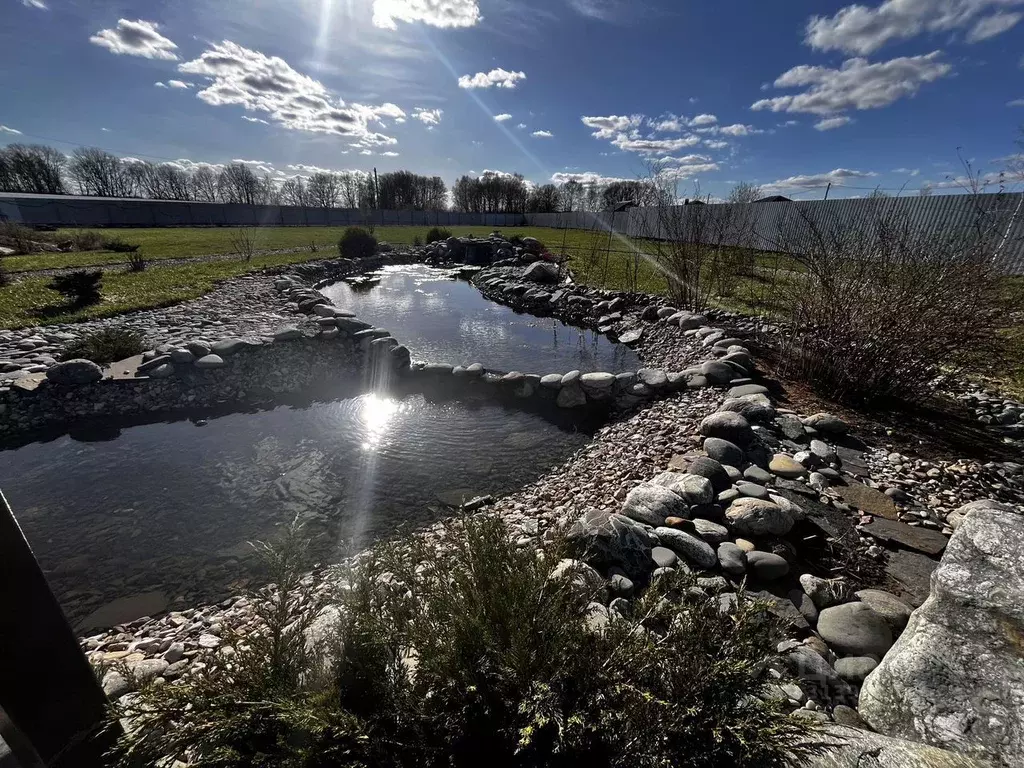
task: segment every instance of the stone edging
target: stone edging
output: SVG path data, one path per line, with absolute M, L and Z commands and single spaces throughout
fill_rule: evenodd
M 169 412 L 263 399 L 304 390 L 337 377 L 340 371 L 363 376 L 383 387 L 399 378 L 418 386 L 434 386 L 446 380 L 469 386 L 490 384 L 491 394 L 516 400 L 553 403 L 562 408 L 626 408 L 688 388 L 746 383 L 755 363 L 748 349 L 723 329 L 710 326 L 706 317 L 660 309 L 656 313 L 662 320 L 691 329 L 716 358 L 679 373 L 650 368 L 620 374 L 571 372 L 543 374 L 489 371 L 479 362 L 468 366 L 412 362 L 410 351 L 384 330 L 357 319 L 352 313 L 337 307 L 312 286 L 408 260 L 411 255 L 398 253 L 357 261 L 343 259 L 299 265 L 273 282 L 294 311 L 317 323 L 281 327 L 273 336 L 259 339 L 226 338 L 211 344 L 196 341 L 175 348 L 165 344 L 139 358 L 115 364 L 107 373 L 90 361 L 65 361 L 40 374 L 19 378 L 0 394 L 0 440 L 14 441 L 43 430 L 55 429 L 86 420 Z M 599 312 L 616 306 L 615 298 L 606 307 L 579 296 L 574 287 L 566 287 L 554 302 L 548 293 L 547 313 L 578 324 L 583 306 Z M 522 294 L 511 279 L 498 282 Z M 484 293 L 491 299 L 496 293 L 493 282 Z

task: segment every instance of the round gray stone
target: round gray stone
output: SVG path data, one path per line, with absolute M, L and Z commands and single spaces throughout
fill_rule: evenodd
M 688 512 L 688 506 L 685 500 L 668 488 L 650 483 L 644 483 L 634 488 L 628 493 L 623 505 L 622 514 L 637 521 L 656 527 L 662 526 L 668 516 L 685 517 Z
M 757 578 L 763 581 L 774 581 L 787 575 L 789 571 L 789 564 L 785 559 L 778 555 L 771 553 L 759 551 L 754 551 L 747 554 L 747 561 L 749 568 Z
M 741 577 L 746 574 L 747 566 L 747 554 L 735 544 L 730 542 L 723 542 L 718 546 L 717 555 L 719 563 L 723 571 L 732 576 Z
M 893 645 L 892 631 L 886 620 L 864 603 L 854 602 L 827 608 L 820 612 L 817 631 L 829 646 L 843 655 L 856 656 L 872 655 L 881 658 Z
M 870 657 L 848 657 L 837 660 L 834 666 L 836 671 L 842 679 L 852 684 L 857 685 L 862 684 L 869 674 L 878 666 L 878 662 L 874 659 Z
M 739 466 L 746 463 L 745 455 L 742 449 L 734 443 L 724 439 L 713 437 L 709 437 L 704 440 L 703 448 L 709 458 L 713 459 L 725 465 Z
M 654 531 L 663 545 L 671 549 L 691 563 L 703 569 L 712 568 L 717 564 L 717 556 L 715 550 L 705 541 L 684 531 L 666 527 L 658 527 Z
M 700 425 L 700 432 L 707 437 L 719 438 L 733 443 L 739 446 L 747 446 L 752 442 L 754 435 L 749 423 L 742 415 L 732 412 L 717 412 L 705 418 Z

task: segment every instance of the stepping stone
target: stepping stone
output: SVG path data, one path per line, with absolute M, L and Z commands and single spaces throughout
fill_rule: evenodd
M 864 526 L 862 530 L 875 538 L 888 543 L 893 543 L 928 555 L 937 556 L 943 552 L 948 542 L 947 537 L 941 533 L 924 527 L 915 527 L 899 522 L 881 518 L 876 518 L 871 524 Z
M 898 519 L 899 514 L 895 504 L 891 498 L 880 491 L 855 481 L 850 480 L 845 486 L 835 486 L 832 490 L 845 503 L 856 508 L 864 513 L 894 521 Z

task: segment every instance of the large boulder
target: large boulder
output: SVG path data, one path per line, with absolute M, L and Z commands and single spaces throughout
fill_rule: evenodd
M 631 580 L 643 582 L 648 578 L 653 567 L 651 557 L 652 539 L 645 529 L 627 517 L 598 510 L 589 510 L 569 528 L 566 541 L 575 555 L 590 564 L 603 569 L 614 567 L 621 568 Z
M 989 768 L 991 764 L 949 751 L 915 742 L 892 738 L 858 728 L 832 725 L 809 736 L 810 751 L 800 764 L 806 768 Z
M 689 506 L 684 499 L 674 492 L 663 486 L 650 483 L 644 483 L 634 488 L 628 493 L 622 508 L 622 515 L 654 527 L 664 526 L 667 517 L 686 517 L 689 510 Z
M 83 359 L 73 359 L 54 365 L 46 371 L 46 378 L 55 384 L 68 385 L 79 385 L 86 384 L 101 380 L 103 376 L 101 367 L 94 362 Z
M 530 265 L 525 271 L 523 275 L 524 279 L 530 281 L 543 284 L 554 284 L 558 282 L 560 277 L 559 273 L 559 269 L 557 265 L 549 262 L 537 261 Z
M 933 577 L 930 597 L 911 617 L 900 639 L 865 682 L 860 697 L 860 713 L 879 732 L 960 751 L 1004 765 L 1024 765 L 1024 513 L 991 501 L 988 506 L 975 506 L 952 537 Z
M 727 522 L 739 534 L 750 536 L 775 535 L 779 536 L 787 534 L 792 528 L 795 522 L 794 517 L 774 502 L 760 499 L 742 497 L 734 500 L 726 511 Z

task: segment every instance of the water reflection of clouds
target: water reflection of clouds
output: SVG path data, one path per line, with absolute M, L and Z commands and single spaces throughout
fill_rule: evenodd
M 361 319 L 387 329 L 412 351 L 413 359 L 453 364 L 479 362 L 495 370 L 551 371 L 634 370 L 641 366 L 633 351 L 593 332 L 566 325 L 557 320 L 516 313 L 510 308 L 487 300 L 474 286 L 450 278 L 449 273 L 419 265 L 383 269 L 381 284 L 367 291 L 354 292 L 343 282 L 323 290 L 339 306 L 354 311 Z

